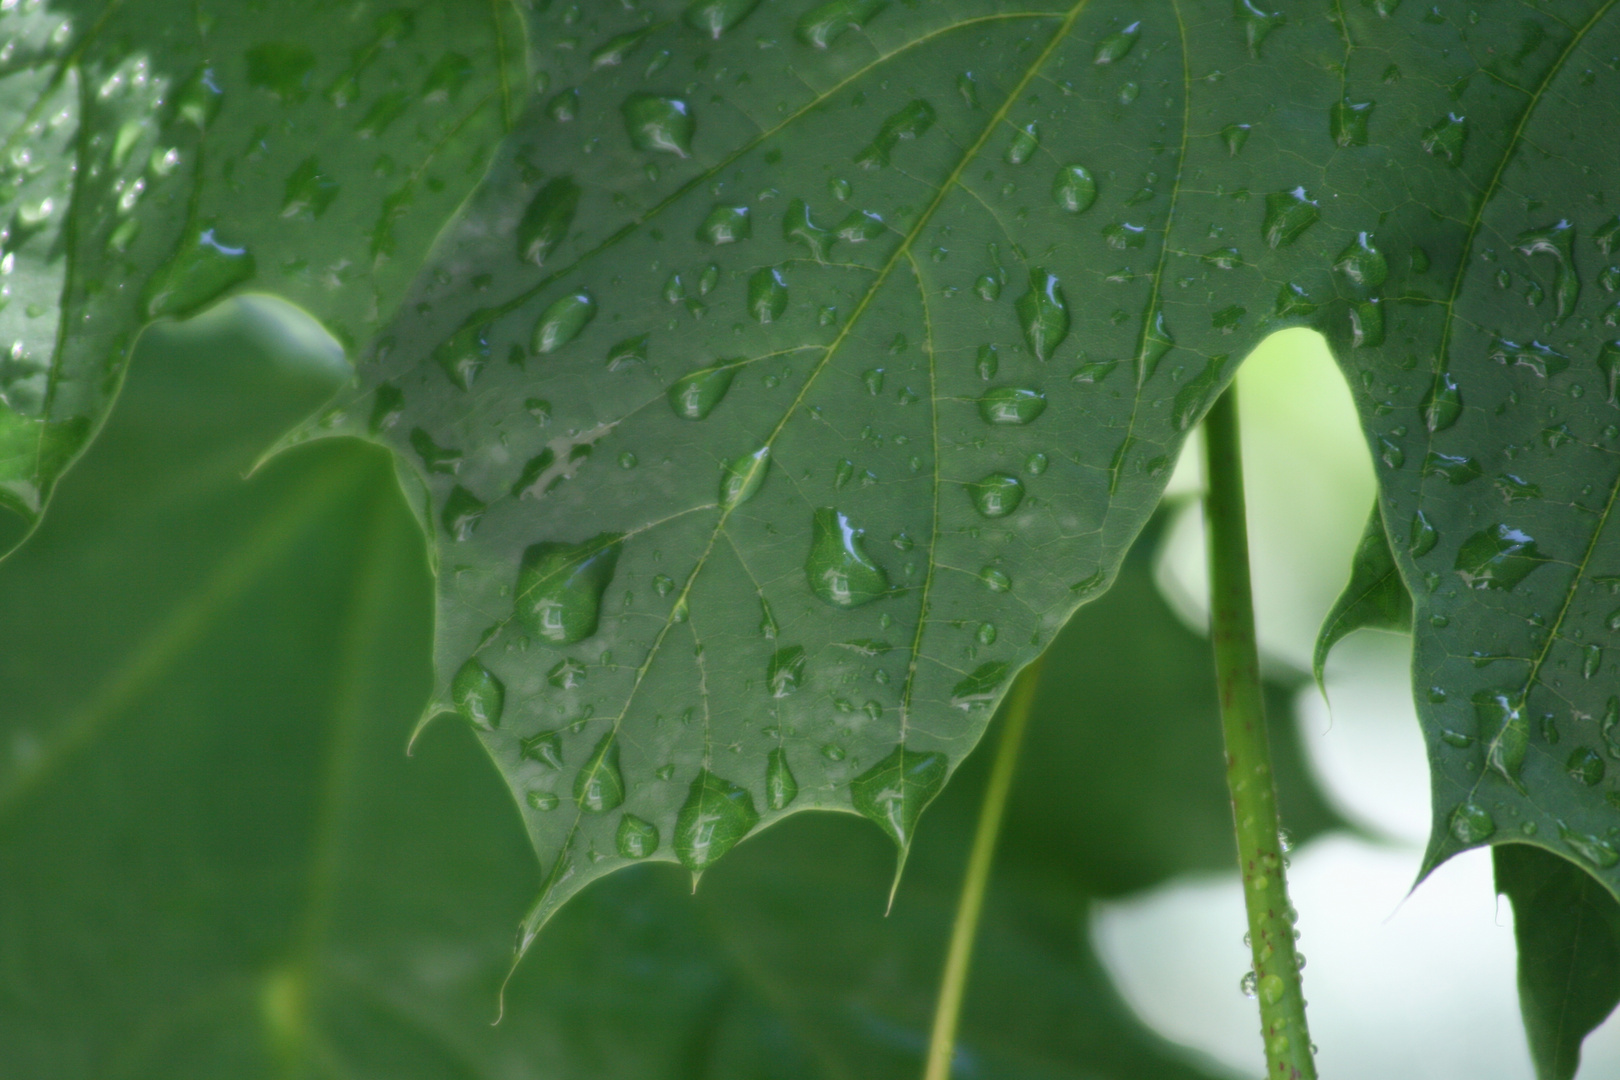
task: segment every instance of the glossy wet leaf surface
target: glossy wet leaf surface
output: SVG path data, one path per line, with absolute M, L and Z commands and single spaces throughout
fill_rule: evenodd
M 110 405 L 138 330 L 156 316 L 184 317 L 245 286 L 273 292 L 307 306 L 346 344 L 359 347 L 387 320 L 442 225 L 480 179 L 522 80 L 520 20 L 504 5 L 416 2 L 341 6 L 300 1 L 261 5 L 215 0 L 125 3 L 120 0 L 19 0 L 0 12 L 0 416 L 0 550 L 8 550 L 42 510 L 54 480 L 81 449 Z
M 420 538 L 376 449 L 332 442 L 291 452 L 243 483 L 239 476 L 279 428 L 344 377 L 331 342 L 290 340 L 275 311 L 253 303 L 146 342 L 104 437 L 62 486 L 52 517 L 0 576 L 6 610 L 38 617 L 0 629 L 5 771 L 0 774 L 0 947 L 9 959 L 0 999 L 0 1073 L 33 1077 L 261 1077 L 332 1073 L 360 1078 L 840 1077 L 915 1077 L 986 763 L 980 754 L 936 806 L 890 918 L 881 914 L 893 864 L 889 842 L 852 817 L 804 816 L 746 845 L 705 875 L 695 899 L 683 869 L 641 867 L 591 889 L 560 915 L 508 989 L 506 1022 L 489 1025 L 510 956 L 511 925 L 537 886 L 519 816 L 467 728 L 439 725 L 405 758 L 402 746 L 428 685 L 432 593 Z M 1204 643 L 1181 627 L 1153 590 L 1144 553 L 1109 597 L 1063 633 L 1057 659 L 1099 694 L 1082 714 L 1060 681 L 1032 721 L 1027 767 L 985 924 L 958 1060 L 980 1076 L 1208 1080 L 1227 1075 L 1144 1031 L 1119 1001 L 1083 936 L 1085 901 L 1226 863 L 1225 806 Z M 1332 826 L 1285 733 L 1277 770 L 1298 837 Z M 1142 651 L 1175 657 L 1184 675 L 1140 699 L 1129 670 Z M 1176 805 L 1177 842 L 1145 844 L 1128 822 Z M 651 822 L 623 814 L 615 841 L 626 859 L 656 843 Z M 1170 751 L 1143 757 L 1133 732 L 1153 725 Z
M 529 932 L 572 891 L 615 866 L 615 819 L 568 798 L 575 773 L 607 736 L 618 742 L 625 809 L 668 835 L 700 774 L 746 789 L 762 823 L 807 806 L 877 810 L 858 794 L 896 756 L 943 754 L 946 773 L 974 741 L 1001 684 L 1043 646 L 1075 606 L 1104 587 L 1156 498 L 1182 437 L 1260 334 L 1302 321 L 1325 331 L 1347 370 L 1380 463 L 1384 519 L 1416 539 L 1393 556 L 1416 601 L 1420 698 L 1434 744 L 1440 821 L 1469 797 L 1501 826 L 1566 849 L 1565 834 L 1609 844 L 1602 787 L 1571 786 L 1539 718 L 1597 750 L 1613 678 L 1604 605 L 1618 418 L 1597 359 L 1615 300 L 1601 283 L 1611 210 L 1584 194 L 1608 159 L 1577 134 L 1575 100 L 1613 109 L 1605 6 L 1475 24 L 1463 9 L 1354 6 L 1334 19 L 1253 19 L 1219 5 L 1009 11 L 955 4 L 862 9 L 858 30 L 800 33 L 792 5 L 762 5 L 714 37 L 672 17 L 563 8 L 530 19 L 531 40 L 607 41 L 646 27 L 633 59 L 592 68 L 580 52 L 544 52 L 552 93 L 529 102 L 513 139 L 363 375 L 399 406 L 376 432 L 423 469 L 431 504 L 459 484 L 488 506 L 464 540 L 440 532 L 440 685 L 474 656 L 507 686 L 507 720 L 484 738 L 519 796 L 556 807 L 528 815 L 547 878 Z M 524 624 L 523 551 L 620 536 L 595 634 L 561 643 Z M 538 268 L 512 247 L 509 225 L 560 176 L 582 190 L 573 228 Z M 448 377 L 433 352 L 476 327 L 491 357 L 474 383 Z M 723 496 L 737 460 L 768 449 L 770 475 L 745 502 Z M 799 692 L 773 697 L 769 661 L 784 646 L 805 649 Z M 766 796 L 772 760 L 786 760 L 798 794 L 778 811 Z M 555 730 L 560 766 L 523 759 L 522 739 Z M 566 657 L 589 675 L 560 695 L 538 677 Z M 1477 731 L 1480 693 L 1527 722 Z M 454 475 L 416 453 L 416 442 L 455 450 Z M 360 430 L 377 411 L 363 398 L 336 419 Z M 1016 477 L 1022 498 L 985 497 L 994 476 Z M 887 642 L 876 658 L 845 648 L 851 639 Z M 1499 36 L 1524 44 L 1518 53 L 1475 49 Z M 1471 733 L 1467 752 L 1439 739 L 1441 728 Z

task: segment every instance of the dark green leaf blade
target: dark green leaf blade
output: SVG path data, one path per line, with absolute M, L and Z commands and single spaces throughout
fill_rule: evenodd
M 1574 862 L 1539 848 L 1521 844 L 1502 844 L 1493 849 L 1497 890 L 1512 900 L 1517 941 L 1520 1003 L 1538 1080 L 1573 1080 L 1578 1070 L 1582 1040 L 1620 1004 L 1620 905 L 1599 881 Z
M 1352 563 L 1349 581 L 1324 620 L 1314 649 L 1313 672 L 1319 688 L 1323 688 L 1323 672 L 1330 651 L 1337 642 L 1359 629 L 1375 629 L 1409 633 L 1412 626 L 1412 601 L 1396 565 L 1379 508 L 1375 505 L 1370 514 Z

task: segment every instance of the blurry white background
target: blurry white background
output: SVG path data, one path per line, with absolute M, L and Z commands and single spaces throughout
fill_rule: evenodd
M 1299 723 L 1317 779 L 1345 816 L 1382 840 L 1336 834 L 1295 850 L 1289 882 L 1300 917 L 1309 1019 L 1326 1080 L 1535 1080 L 1518 1013 L 1511 906 L 1494 895 L 1489 852 L 1474 851 L 1448 862 L 1412 892 L 1430 822 L 1428 771 L 1411 696 L 1407 637 L 1361 631 L 1339 644 L 1326 667 L 1327 703 L 1313 686 L 1300 692 Z M 1293 329 L 1273 336 L 1245 361 L 1238 379 L 1258 632 L 1265 657 L 1308 672 L 1317 629 L 1343 585 L 1375 491 L 1372 468 L 1345 383 L 1317 334 Z M 1255 1003 L 1240 993 L 1239 980 L 1249 966 L 1241 890 L 1235 868 L 1231 874 L 1178 880 L 1128 902 L 1100 905 L 1092 915 L 1096 947 L 1132 1007 L 1161 1033 L 1253 1077 L 1265 1074 Z M 1200 507 L 1191 500 L 1167 533 L 1156 568 L 1160 588 L 1191 626 L 1207 626 L 1206 568 Z M 1580 1078 L 1620 1077 L 1620 1023 L 1613 1018 L 1586 1040 Z M 1171 484 L 1171 492 L 1201 492 L 1200 438 L 1193 437 Z

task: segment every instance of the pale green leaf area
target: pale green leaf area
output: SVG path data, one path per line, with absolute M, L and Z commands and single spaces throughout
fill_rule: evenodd
M 388 318 L 437 234 L 481 177 L 523 74 L 518 16 L 506 5 L 472 1 L 345 4 L 225 0 L 19 0 L 0 9 L 0 551 L 9 550 L 37 519 L 55 479 L 84 446 L 115 394 L 139 329 L 158 316 L 186 316 L 238 288 L 269 290 L 308 307 L 346 344 L 358 348 Z
M 529 18 L 539 84 L 495 166 L 361 372 L 369 393 L 328 420 L 342 430 L 374 429 L 418 467 L 439 565 L 438 702 L 488 726 L 485 741 L 521 801 L 546 877 L 523 940 L 585 882 L 638 858 L 677 859 L 699 873 L 749 830 L 804 807 L 863 810 L 905 848 L 921 809 L 979 733 L 990 706 L 1079 603 L 1105 586 L 1157 499 L 1186 430 L 1264 332 L 1295 323 L 1320 328 L 1346 371 L 1377 466 L 1400 575 L 1415 595 L 1416 677 L 1436 767 L 1434 860 L 1469 844 L 1524 837 L 1580 859 L 1614 885 L 1607 788 L 1569 775 L 1570 746 L 1608 756 L 1601 728 L 1612 710 L 1608 524 L 1617 478 L 1611 356 L 1613 209 L 1602 202 L 1608 153 L 1590 138 L 1620 102 L 1608 3 L 1495 10 L 1408 4 L 1278 13 L 1221 4 L 1095 4 L 1043 12 L 984 4 L 727 4 L 619 10 L 556 5 Z
M 537 886 L 520 821 L 483 753 L 460 725 L 433 727 L 406 759 L 403 741 L 428 689 L 432 591 L 421 538 L 377 449 L 341 440 L 292 450 L 241 480 L 264 446 L 347 375 L 335 344 L 285 305 L 255 296 L 144 337 L 117 409 L 29 544 L 0 571 L 0 605 L 17 616 L 0 627 L 0 909 L 0 1074 L 42 1078 L 233 1077 L 914 1077 L 987 762 L 977 754 L 932 811 L 890 918 L 882 916 L 893 851 L 871 827 L 844 817 L 806 816 L 770 832 L 706 875 L 695 898 L 684 870 L 646 867 L 596 885 L 559 916 L 508 988 L 505 1023 L 489 1025 L 509 962 L 512 923 Z M 1028 736 L 956 1060 L 977 1076 L 1209 1080 L 1230 1075 L 1147 1033 L 1119 1001 L 1083 936 L 1088 898 L 1129 894 L 1176 875 L 1232 861 L 1207 644 L 1179 624 L 1150 581 L 1152 535 L 1125 565 L 1116 588 L 1059 636 Z M 1307 776 L 1289 723 L 1280 724 L 1277 766 L 1288 825 L 1304 840 L 1338 824 Z M 1166 662 L 1168 676 L 1142 691 L 1134 674 L 1149 657 Z M 1276 714 L 1287 718 L 1288 686 L 1273 686 Z

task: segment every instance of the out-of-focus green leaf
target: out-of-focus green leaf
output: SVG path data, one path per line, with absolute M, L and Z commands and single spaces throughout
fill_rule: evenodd
M 340 4 L 308 0 L 247 3 L 236 0 L 20 0 L 0 8 L 0 509 L 0 554 L 37 520 L 55 479 L 84 446 L 117 391 L 129 350 L 142 326 L 156 316 L 182 317 L 243 286 L 272 291 L 309 308 L 351 348 L 368 341 L 394 308 L 441 228 L 480 178 L 526 79 L 518 15 L 508 0 L 395 0 Z
M 1565 858 L 1525 844 L 1502 844 L 1493 849 L 1497 889 L 1511 899 L 1519 954 L 1518 966 L 1521 1009 L 1538 1080 L 1572 1080 L 1578 1070 L 1582 1040 L 1606 1018 L 1620 1000 L 1620 904 L 1589 871 Z
M 1374 506 L 1353 559 L 1348 583 L 1325 618 L 1318 634 L 1313 657 L 1313 671 L 1318 687 L 1322 687 L 1325 663 L 1334 645 L 1357 629 L 1376 629 L 1410 633 L 1412 625 L 1412 601 L 1396 566 L 1379 508 Z
M 345 376 L 336 345 L 268 300 L 245 300 L 145 338 L 117 411 L 30 543 L 1 570 L 0 714 L 0 1074 L 41 1080 L 317 1076 L 412 1078 L 910 1078 L 918 1069 L 983 773 L 978 759 L 937 806 L 891 918 L 881 914 L 893 862 L 889 842 L 851 816 L 815 816 L 786 823 L 707 874 L 695 899 L 683 870 L 648 866 L 593 888 L 560 917 L 508 991 L 506 1022 L 488 1026 L 510 955 L 510 926 L 537 884 L 519 818 L 476 742 L 458 725 L 430 730 L 408 760 L 403 741 L 429 687 L 430 589 L 421 540 L 378 449 L 337 441 L 290 451 L 244 482 L 240 475 L 278 430 Z M 1074 867 L 1050 881 L 1010 874 L 993 889 L 959 1056 L 978 1077 L 1204 1080 L 1221 1075 L 1141 1029 L 1114 993 L 1083 937 L 1088 876 Z M 1086 859 L 1100 842 L 1061 839 L 1162 795 L 1163 774 L 1118 760 L 1113 783 L 1061 791 L 1058 803 L 1015 808 L 1009 830 Z M 1103 875 L 1115 890 L 1219 855 L 1190 849 L 1173 865 L 1121 833 Z M 1109 619 L 1174 624 L 1146 581 L 1145 560 L 1104 612 Z M 1105 622 L 1069 636 L 1126 695 L 1128 652 L 1105 660 L 1116 634 Z M 1195 737 L 1184 776 L 1220 783 L 1215 744 Z M 1181 710 L 1165 692 L 1166 724 L 1208 729 L 1198 694 Z M 1068 730 L 1041 736 L 1042 754 L 1081 753 Z M 1224 818 L 1227 808 L 1214 798 L 1186 802 L 1188 815 Z M 1075 726 L 1057 711 L 1037 723 Z

